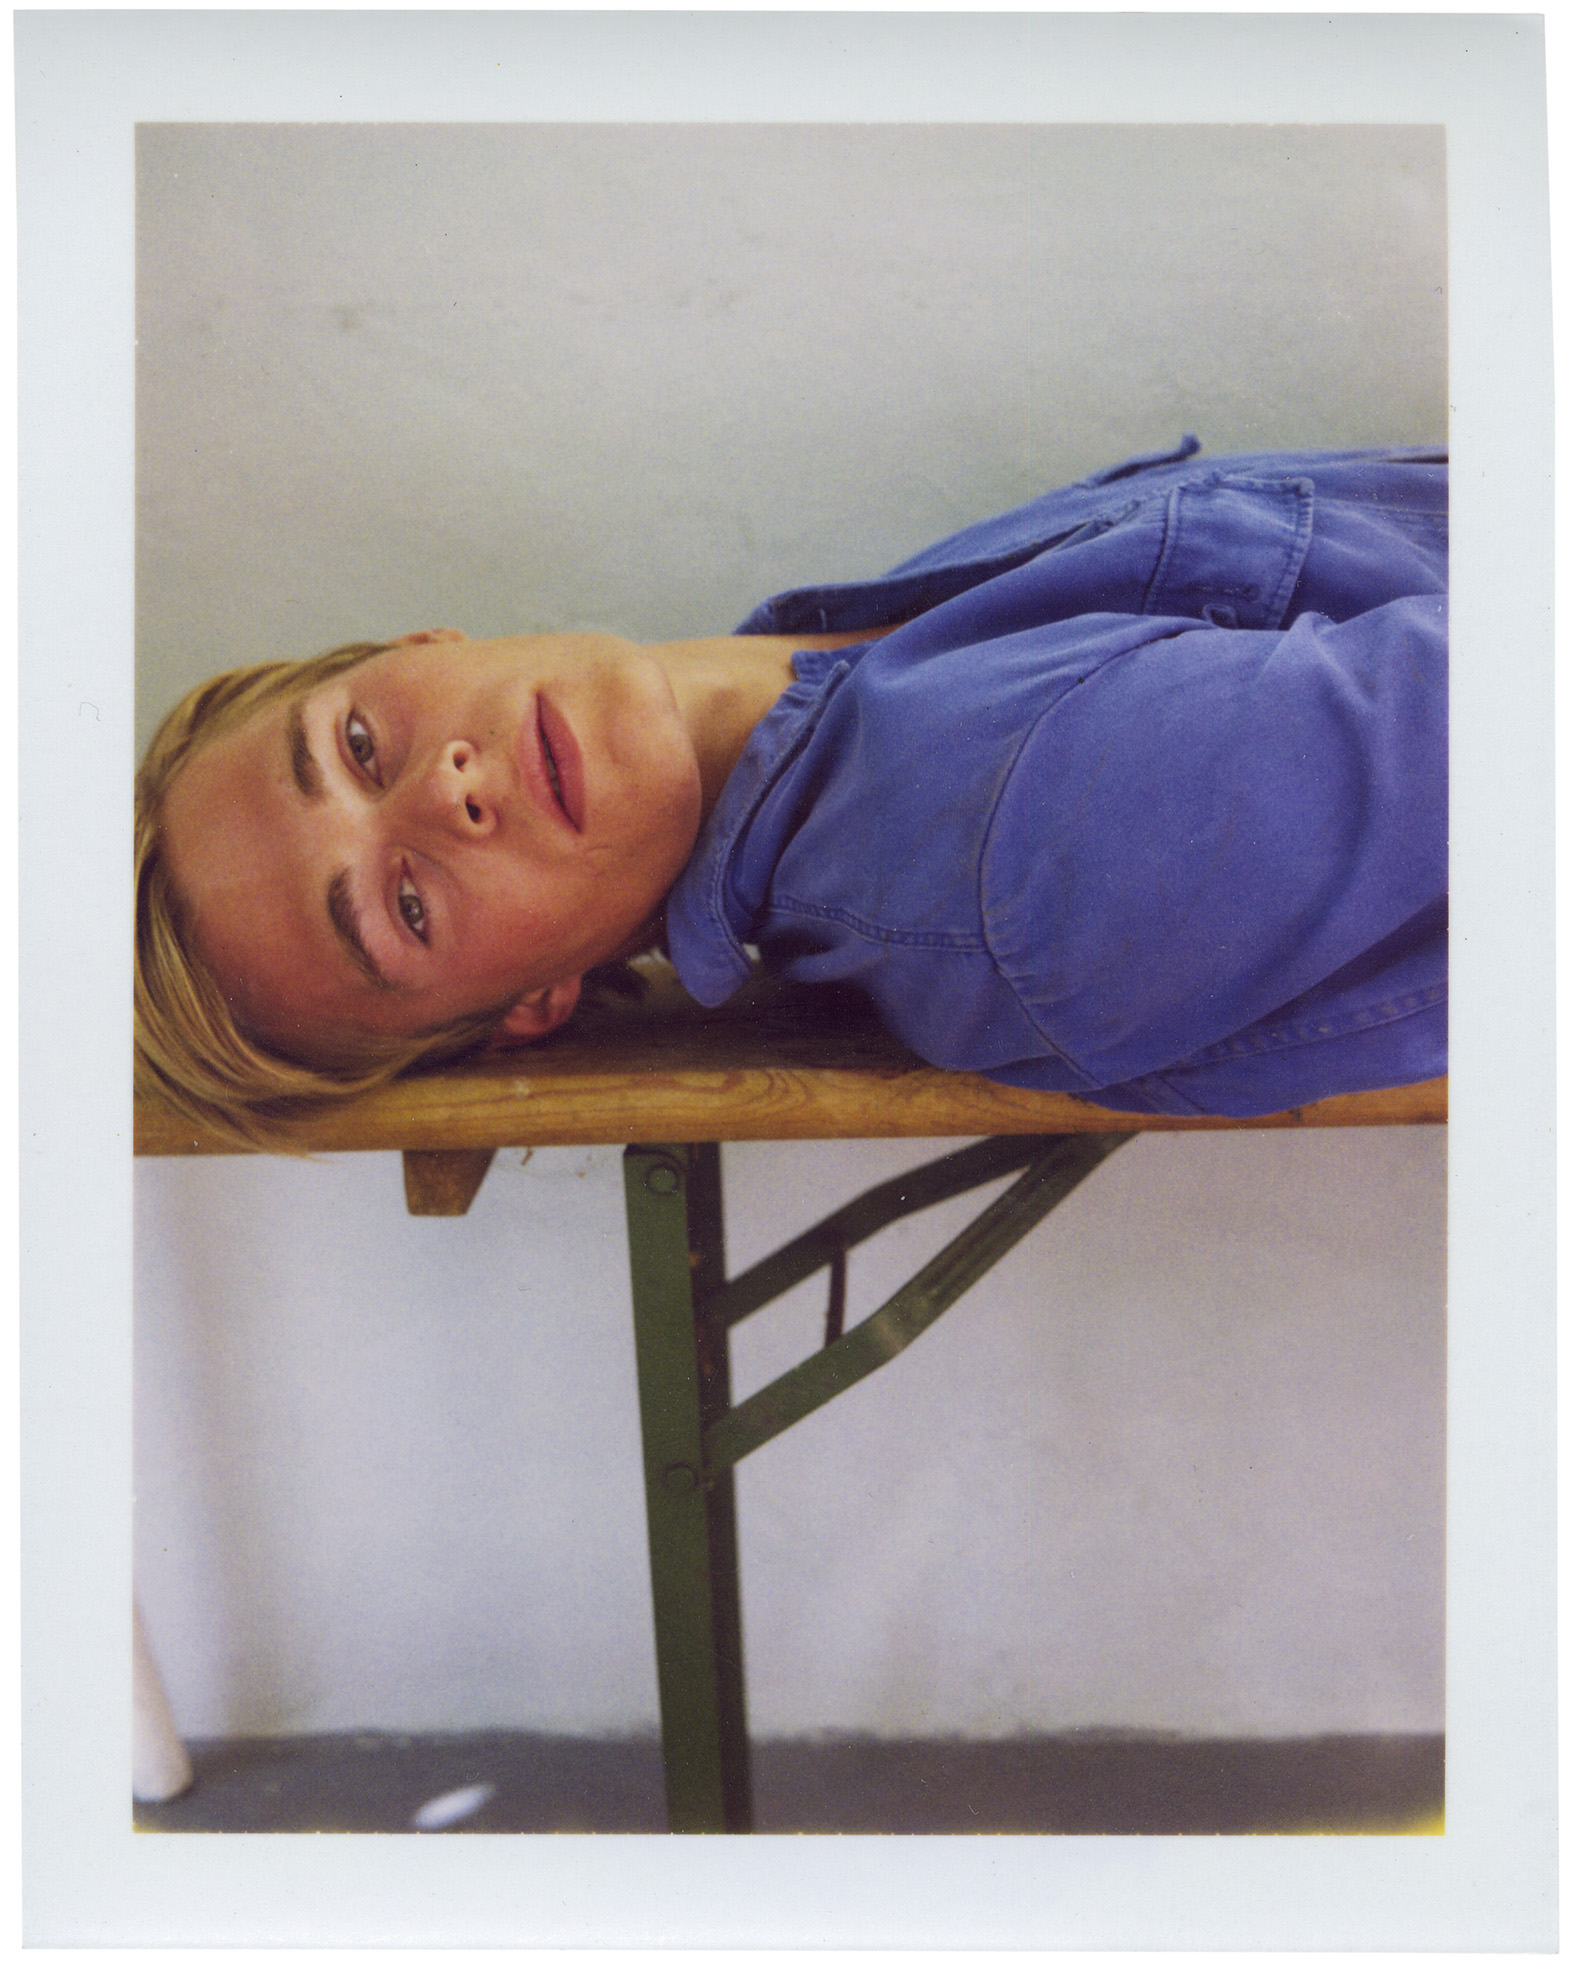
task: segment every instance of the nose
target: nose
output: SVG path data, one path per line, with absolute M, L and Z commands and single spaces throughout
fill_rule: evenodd
M 437 755 L 425 785 L 428 802 L 443 826 L 467 840 L 483 840 L 493 834 L 498 826 L 497 795 L 492 762 L 467 741 L 457 740 L 445 744 Z

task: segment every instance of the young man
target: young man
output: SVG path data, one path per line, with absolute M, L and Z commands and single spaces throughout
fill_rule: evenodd
M 144 1086 L 266 1140 L 299 1104 L 483 1040 L 535 1038 L 568 1018 L 588 972 L 663 937 L 680 977 L 701 1001 L 723 1000 L 752 968 L 746 944 L 787 975 L 862 984 L 896 1034 L 930 1061 L 1126 1108 L 1248 1115 L 1441 1073 L 1445 1062 L 1447 481 L 1439 450 L 1240 457 L 1196 465 L 1191 436 L 1172 454 L 1134 460 L 957 535 L 875 581 L 779 594 L 728 637 L 646 646 L 594 634 L 470 642 L 450 629 L 220 679 L 171 714 L 139 779 L 139 1066 Z

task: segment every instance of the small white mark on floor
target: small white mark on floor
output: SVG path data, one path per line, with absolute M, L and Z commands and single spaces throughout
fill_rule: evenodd
M 489 1782 L 461 1787 L 441 1794 L 423 1804 L 413 1815 L 411 1824 L 414 1829 L 428 1832 L 446 1829 L 478 1812 L 494 1795 L 496 1789 Z

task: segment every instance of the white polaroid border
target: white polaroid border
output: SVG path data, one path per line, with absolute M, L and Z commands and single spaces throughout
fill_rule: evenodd
M 1547 1950 L 1555 1939 L 1552 1101 L 1551 327 L 1541 23 L 1535 16 L 23 12 L 16 17 L 21 372 L 21 803 L 26 1942 L 39 1946 Z M 1043 122 L 1443 122 L 1448 134 L 1454 456 L 1454 1043 L 1451 1138 L 1448 1829 L 1438 1838 L 835 1838 L 261 1837 L 133 1834 L 129 1824 L 130 973 L 127 877 L 132 751 L 133 127 L 139 120 L 989 120 Z

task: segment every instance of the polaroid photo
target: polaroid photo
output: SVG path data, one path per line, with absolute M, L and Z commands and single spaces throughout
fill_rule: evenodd
M 18 15 L 22 551 L 26 1935 L 34 1945 L 1545 1950 L 1554 1938 L 1549 555 L 1552 457 L 1545 115 L 1539 22 L 1527 16 L 23 13 Z M 734 1117 L 639 1115 L 668 1081 L 662 990 L 610 1104 L 588 1078 L 605 1025 L 512 1055 L 508 1081 L 586 1081 L 584 1114 L 401 1169 L 431 1149 L 394 1119 L 317 1159 L 227 1152 L 133 1119 L 126 992 L 132 775 L 167 712 L 204 681 L 350 643 L 405 672 L 367 706 L 315 684 L 279 701 L 266 753 L 210 801 L 247 986 L 287 979 L 291 938 L 270 898 L 283 862 L 328 882 L 325 956 L 381 1002 L 424 944 L 429 849 L 378 874 L 370 898 L 342 836 L 385 820 L 437 683 L 469 683 L 476 644 L 586 643 L 595 666 L 725 636 L 764 602 L 822 588 L 823 635 L 752 621 L 752 669 L 786 668 L 791 637 L 846 658 L 847 591 L 894 626 L 1011 571 L 976 534 L 1042 492 L 1087 485 L 1072 554 L 1202 487 L 1216 457 L 1251 498 L 1310 482 L 1310 451 L 1380 460 L 1416 545 L 1431 545 L 1448 451 L 1454 1078 L 1446 1113 L 1430 1105 L 1291 1128 L 1155 1131 L 1089 1157 L 1087 1182 L 1010 1250 L 990 1213 L 1006 1166 L 964 1157 L 973 1120 L 843 1117 L 807 1082 L 797 1118 L 744 1069 Z M 679 1417 L 719 1383 L 702 1346 L 698 1379 L 648 1372 L 641 1263 L 697 1274 L 707 1196 L 721 1195 L 727 1273 L 768 1257 L 896 1175 L 931 1168 L 859 1252 L 818 1244 L 811 1276 L 731 1335 L 731 1400 L 767 1393 L 785 1432 L 739 1453 L 732 1496 L 699 1509 L 696 1467 L 666 1466 L 675 1531 L 647 1534 L 651 1417 Z M 807 1415 L 786 1372 L 842 1337 L 968 1225 L 995 1264 L 896 1360 Z M 589 775 L 548 685 L 540 805 L 579 836 Z M 623 878 L 662 865 L 661 809 L 585 893 L 580 914 L 620 925 Z M 654 1559 L 740 1595 L 693 1645 Z M 497 796 L 439 757 L 445 834 L 491 834 Z M 563 1019 L 551 999 L 581 962 L 517 989 L 478 981 L 501 1026 Z M 911 596 L 867 583 L 962 533 Z M 1207 628 L 1255 628 L 1254 578 Z M 688 1139 L 635 1179 L 620 1149 Z M 843 829 L 840 861 L 902 867 Z M 1097 575 L 1077 612 L 1122 611 Z M 640 727 L 653 781 L 665 716 Z

